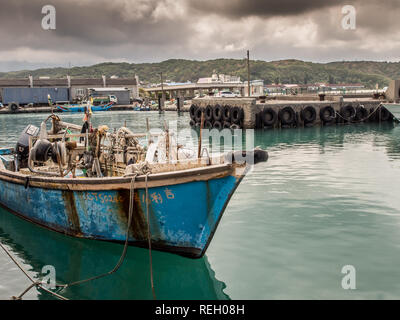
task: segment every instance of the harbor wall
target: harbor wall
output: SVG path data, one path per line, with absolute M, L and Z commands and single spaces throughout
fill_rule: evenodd
M 298 127 L 318 125 L 329 125 L 341 123 L 347 123 L 375 121 L 387 121 L 392 119 L 389 112 L 383 107 L 379 107 L 383 100 L 367 98 L 356 99 L 346 98 L 345 99 L 341 96 L 326 96 L 322 102 L 320 96 L 295 96 L 276 99 L 266 99 L 261 101 L 254 98 L 201 98 L 193 99 L 192 105 L 201 110 L 207 114 L 212 111 L 209 110 L 221 107 L 233 110 L 236 106 L 242 110 L 242 117 L 241 121 L 230 121 L 234 128 L 267 128 Z M 211 127 L 216 122 L 222 122 L 208 117 L 202 126 Z M 191 126 L 200 126 L 199 116 L 193 118 L 193 109 L 191 112 Z M 229 123 L 224 123 L 222 127 L 227 128 Z M 221 125 L 218 123 L 217 128 Z

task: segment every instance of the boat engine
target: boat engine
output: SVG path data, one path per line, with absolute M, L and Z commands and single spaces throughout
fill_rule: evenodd
M 52 143 L 46 139 L 39 139 L 34 145 L 31 151 L 31 160 L 35 162 L 44 163 L 51 159 L 55 163 L 60 163 L 61 165 L 65 165 L 67 161 L 67 155 L 65 143 L 61 142 L 62 141 Z
M 31 125 L 28 125 L 23 131 L 20 136 L 17 143 L 16 147 L 17 159 L 18 169 L 21 168 L 27 168 L 28 164 L 29 150 L 29 138 L 32 137 L 37 137 L 39 133 L 39 128 L 35 126 Z

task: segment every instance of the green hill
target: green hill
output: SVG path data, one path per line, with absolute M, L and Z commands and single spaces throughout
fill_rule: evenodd
M 122 63 L 103 63 L 86 67 L 60 68 L 53 68 L 0 73 L 0 78 L 17 78 L 26 77 L 30 74 L 35 77 L 44 76 L 60 78 L 68 74 L 74 77 L 99 77 L 103 75 L 110 76 L 115 75 L 121 77 L 133 77 L 136 73 L 142 82 L 149 83 L 160 82 L 160 72 L 164 73 L 164 78 L 176 82 L 196 81 L 201 77 L 208 77 L 214 72 L 240 76 L 243 80 L 247 80 L 246 60 L 228 59 L 221 59 L 202 61 L 172 59 L 158 63 L 142 63 L 138 64 Z M 285 60 L 269 62 L 257 60 L 251 62 L 251 78 L 264 80 L 265 84 L 278 83 L 314 83 L 318 82 L 341 83 L 361 83 L 370 88 L 374 88 L 377 82 L 381 87 L 388 85 L 390 79 L 400 79 L 400 62 L 349 61 L 326 63 L 315 63 L 296 60 Z

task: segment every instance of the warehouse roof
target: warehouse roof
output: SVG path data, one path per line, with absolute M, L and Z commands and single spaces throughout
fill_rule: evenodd
M 68 87 L 68 82 L 67 78 L 39 79 L 33 78 L 33 87 Z M 103 86 L 103 78 L 71 78 L 71 86 Z M 20 78 L 16 79 L 0 79 L 0 87 L 29 87 L 30 83 L 29 78 Z M 132 85 L 137 85 L 136 78 L 124 78 L 114 79 L 106 78 L 106 86 L 115 85 L 127 86 Z

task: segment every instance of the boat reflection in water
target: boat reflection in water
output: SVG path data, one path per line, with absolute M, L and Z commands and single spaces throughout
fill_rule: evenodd
M 32 224 L 15 216 L 4 209 L 0 208 L 0 241 L 9 247 L 14 255 L 26 265 L 31 266 L 30 272 L 37 272 L 37 279 L 43 277 L 41 273 L 43 266 L 50 265 L 55 266 L 57 283 L 67 283 L 84 279 L 110 271 L 120 258 L 123 249 L 123 245 L 112 243 L 74 238 L 57 233 Z M 209 264 L 206 256 L 199 259 L 191 259 L 167 253 L 152 251 L 154 283 L 157 299 L 230 299 L 223 291 L 226 287 L 224 283 L 216 279 L 214 273 Z M 116 273 L 94 281 L 64 289 L 59 293 L 70 299 L 153 299 L 150 280 L 149 250 L 129 246 L 126 258 L 121 267 Z M 54 299 L 48 294 L 40 291 L 37 295 L 37 299 Z M 22 279 L 24 275 L 15 267 L 15 274 Z M 20 294 L 19 289 L 14 294 L 14 287 L 6 289 L 14 295 Z M 23 291 L 31 283 L 26 278 L 26 284 L 21 287 Z

